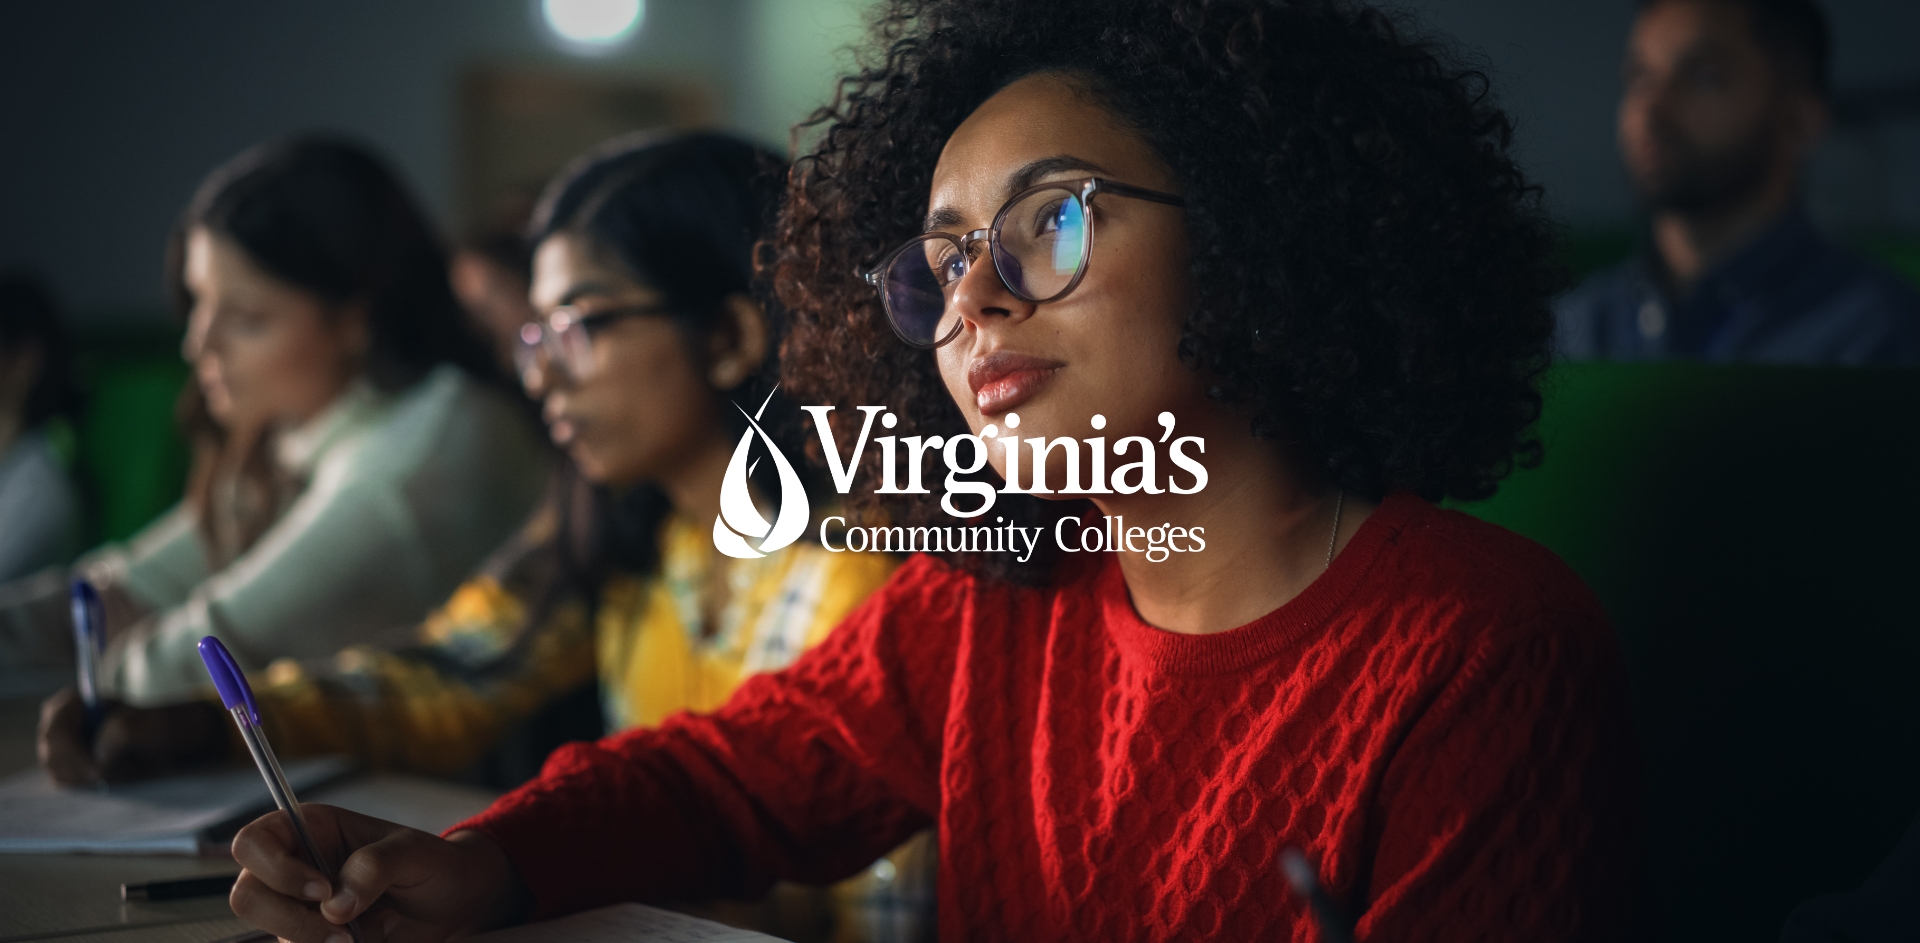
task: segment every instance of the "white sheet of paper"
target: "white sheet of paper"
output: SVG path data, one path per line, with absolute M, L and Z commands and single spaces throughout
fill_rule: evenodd
M 274 807 L 261 773 L 251 767 L 188 775 L 103 789 L 66 788 L 54 784 L 42 769 L 29 770 L 0 781 L 0 853 L 196 854 L 202 831 L 221 823 Z M 341 775 L 352 767 L 346 757 L 325 757 L 285 764 L 284 771 L 296 794 Z
M 625 903 L 550 920 L 505 929 L 471 938 L 471 943 L 771 943 L 779 938 L 635 903 Z

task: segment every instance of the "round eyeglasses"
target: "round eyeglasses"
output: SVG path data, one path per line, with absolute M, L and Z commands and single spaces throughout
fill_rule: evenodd
M 951 303 L 954 290 L 970 269 L 975 245 L 985 240 L 999 278 L 1014 295 L 1030 303 L 1054 302 L 1072 291 L 1084 276 L 1093 243 L 1093 218 L 1088 209 L 1093 198 L 1105 193 L 1183 207 L 1183 197 L 1093 177 L 1042 184 L 1018 193 L 999 209 L 990 228 L 961 235 L 933 231 L 916 237 L 887 253 L 875 266 L 861 275 L 879 291 L 892 329 L 906 344 L 925 349 L 939 348 L 957 336 L 963 323 Z
M 551 364 L 576 383 L 589 379 L 595 371 L 592 334 L 608 323 L 621 318 L 670 314 L 671 310 L 663 304 L 628 306 L 589 312 L 573 306 L 555 308 L 545 319 L 527 322 L 520 327 L 513 357 L 523 385 L 532 390 L 538 384 L 542 368 Z

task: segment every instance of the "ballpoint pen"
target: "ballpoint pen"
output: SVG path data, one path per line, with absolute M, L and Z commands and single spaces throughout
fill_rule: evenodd
M 234 885 L 237 875 L 231 873 L 200 877 L 139 883 L 125 883 L 121 885 L 121 897 L 123 901 L 162 901 L 228 894 Z
M 1314 868 L 1299 848 L 1290 845 L 1280 852 L 1279 861 L 1285 878 L 1294 891 L 1306 899 L 1315 917 L 1323 943 L 1353 943 L 1352 929 L 1345 917 L 1327 894 L 1319 881 Z
M 206 636 L 198 644 L 200 655 L 225 706 L 233 718 L 278 807 L 287 813 L 311 864 L 331 879 L 337 875 L 335 869 L 320 852 L 283 771 L 260 728 L 260 717 L 250 685 L 226 648 L 216 637 Z M 355 943 L 361 943 L 362 938 L 355 920 L 346 925 Z
M 97 731 L 102 712 L 100 702 L 98 679 L 98 665 L 105 649 L 105 624 L 103 604 L 97 591 L 85 578 L 76 578 L 71 582 L 70 599 L 77 660 L 78 688 L 85 710 L 87 734 L 90 738 Z

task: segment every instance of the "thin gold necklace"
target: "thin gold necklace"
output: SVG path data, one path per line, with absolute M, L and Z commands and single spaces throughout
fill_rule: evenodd
M 1338 494 L 1337 498 L 1332 532 L 1330 536 L 1326 560 L 1326 566 L 1329 570 L 1334 558 L 1340 524 L 1344 498 L 1344 488 Z

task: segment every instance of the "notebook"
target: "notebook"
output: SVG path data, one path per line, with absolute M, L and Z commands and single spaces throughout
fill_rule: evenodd
M 96 789 L 60 787 L 37 768 L 0 781 L 0 853 L 198 854 L 208 833 L 249 820 L 274 808 L 261 774 L 251 766 Z M 353 764 L 347 757 L 324 757 L 285 764 L 286 777 L 297 795 L 350 772 Z
M 580 913 L 552 920 L 518 926 L 470 938 L 471 943 L 777 943 L 778 938 L 752 931 L 737 929 L 711 921 L 633 903 L 626 903 Z

